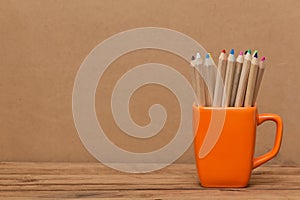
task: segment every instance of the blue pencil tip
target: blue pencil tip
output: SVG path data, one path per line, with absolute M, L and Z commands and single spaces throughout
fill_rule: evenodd
M 230 54 L 234 55 L 234 49 L 231 49 Z
M 209 58 L 210 56 L 208 52 L 206 55 L 206 58 Z

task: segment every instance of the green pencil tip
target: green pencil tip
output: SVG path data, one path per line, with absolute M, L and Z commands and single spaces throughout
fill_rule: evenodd
M 249 54 L 251 54 L 251 49 L 248 49 Z

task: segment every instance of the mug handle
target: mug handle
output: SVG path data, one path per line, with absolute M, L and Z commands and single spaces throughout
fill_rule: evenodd
M 283 127 L 282 120 L 279 115 L 273 114 L 259 114 L 258 117 L 258 125 L 260 125 L 264 122 L 270 120 L 275 122 L 276 124 L 276 133 L 275 142 L 272 150 L 265 154 L 256 158 L 254 158 L 253 163 L 253 169 L 261 165 L 276 156 L 280 148 L 282 137 L 282 133 Z

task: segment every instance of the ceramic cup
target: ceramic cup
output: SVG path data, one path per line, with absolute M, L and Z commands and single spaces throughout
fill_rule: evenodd
M 194 141 L 194 147 L 197 170 L 201 185 L 204 187 L 246 187 L 250 178 L 252 169 L 257 167 L 275 157 L 280 148 L 282 137 L 282 120 L 278 115 L 272 114 L 257 114 L 257 107 L 229 107 L 225 108 L 199 107 L 193 105 L 193 124 L 195 136 Z M 261 156 L 254 158 L 256 131 L 257 126 L 268 120 L 275 122 L 276 126 L 276 135 L 274 145 L 271 151 Z

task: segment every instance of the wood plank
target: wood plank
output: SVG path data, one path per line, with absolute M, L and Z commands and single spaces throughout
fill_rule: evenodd
M 21 173 L 29 172 L 33 174 L 44 174 L 48 172 L 49 174 L 53 173 L 57 173 L 59 174 L 63 172 L 72 173 L 76 172 L 82 174 L 87 173 L 91 174 L 92 173 L 98 174 L 104 172 L 124 173 L 113 169 L 109 168 L 104 165 L 100 163 L 53 163 L 41 162 L 37 163 L 33 162 L 20 162 L 22 163 L 14 162 L 0 162 L 0 174 L 5 172 L 6 173 L 16 173 L 16 169 Z M 278 172 L 284 174 L 290 173 L 289 171 L 295 172 L 299 172 L 300 170 L 299 166 L 292 166 L 268 165 L 264 165 L 254 170 L 254 172 L 265 173 L 273 173 L 273 174 Z M 172 170 L 172 173 L 182 173 L 175 169 L 185 169 L 185 173 L 194 173 L 195 168 L 195 164 L 172 164 L 163 169 L 153 172 L 154 174 L 164 172 L 168 169 Z M 194 171 L 188 171 L 192 169 Z
M 22 174 L 26 173 L 35 174 L 66 174 L 64 173 L 71 174 L 101 174 L 105 173 L 124 174 L 128 174 L 123 172 L 122 172 L 109 168 L 104 165 L 100 163 L 48 163 L 44 162 L 36 163 L 24 162 L 20 163 L 12 162 L 0 162 L 0 174 L 18 174 L 18 173 Z M 254 174 L 300 174 L 300 166 L 292 166 L 266 165 L 258 168 L 253 171 Z M 195 164 L 173 164 L 163 169 L 150 173 L 155 174 L 159 174 L 163 172 L 170 171 L 174 174 L 179 174 L 183 173 L 180 170 L 184 169 L 185 174 L 195 174 Z
M 139 174 L 133 174 L 121 172 L 111 169 L 98 163 L 0 163 L 0 197 L 5 197 L 5 199 L 62 198 L 112 198 L 127 199 L 138 198 L 175 199 L 193 199 L 197 198 L 222 199 L 300 199 L 300 166 L 289 167 L 273 166 L 263 166 L 254 170 L 248 187 L 232 189 L 228 188 L 220 189 L 210 189 L 202 188 L 199 183 L 194 164 L 173 164 L 161 170 L 149 173 Z
M 171 189 L 175 187 L 183 189 L 187 188 L 192 189 L 199 189 L 198 180 L 196 176 L 183 176 L 170 175 L 166 176 L 156 175 L 151 176 L 123 175 L 111 175 L 106 175 L 32 175 L 0 175 L 0 191 L 5 190 L 26 190 L 26 188 L 30 188 L 32 190 L 36 188 L 48 187 L 49 185 L 55 187 L 57 190 L 60 185 L 71 190 L 75 190 L 79 187 L 93 188 L 98 187 L 101 189 L 143 189 Z M 250 182 L 251 189 L 276 189 L 280 190 L 284 186 L 290 189 L 300 189 L 300 175 L 270 175 L 263 178 L 259 175 L 253 175 Z M 280 182 L 280 185 L 276 184 Z
M 238 199 L 257 200 L 266 199 L 275 200 L 300 199 L 300 190 L 284 190 L 286 191 L 268 190 L 267 191 L 261 190 L 254 191 L 244 190 L 231 191 L 221 190 L 118 190 L 104 190 L 98 191 L 94 191 L 75 191 L 71 192 L 67 191 L 42 191 L 38 192 L 34 191 L 20 192 L 22 191 L 14 192 L 2 192 L 0 197 L 5 197 L 5 199 L 39 199 L 43 198 L 52 199 L 60 198 L 69 199 L 92 199 L 96 198 L 107 199 L 201 199 L 224 200 L 240 200 Z

